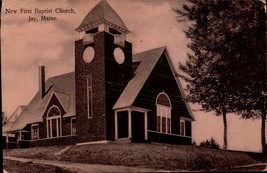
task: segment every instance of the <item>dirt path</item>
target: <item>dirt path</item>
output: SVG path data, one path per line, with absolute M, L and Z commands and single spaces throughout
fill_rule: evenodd
M 130 167 L 124 166 L 101 165 L 99 164 L 86 164 L 69 162 L 59 161 L 53 160 L 55 161 L 48 160 L 32 159 L 20 158 L 5 156 L 3 158 L 7 160 L 20 161 L 18 162 L 27 163 L 40 164 L 51 165 L 67 169 L 68 170 L 75 172 L 83 173 L 100 172 L 170 172 L 170 171 L 145 168 Z M 267 173 L 267 163 L 258 163 L 260 164 L 255 164 L 239 166 L 235 167 L 230 170 L 227 170 L 227 172 L 230 171 L 235 171 L 233 172 L 239 171 L 243 172 L 244 171 L 253 171 L 257 172 L 266 171 Z M 175 172 L 199 172 L 197 171 L 176 170 Z M 214 172 L 220 171 L 224 172 L 225 170 L 219 170 L 215 169 L 217 170 L 211 170 L 211 172 L 216 171 Z
M 4 156 L 4 159 L 18 161 L 25 163 L 29 163 L 44 164 L 56 166 L 64 168 L 66 168 L 72 171 L 76 171 L 81 173 L 100 172 L 166 172 L 163 170 L 158 170 L 146 168 L 140 168 L 121 166 L 112 166 L 108 165 L 90 164 L 85 164 L 68 162 L 58 161 L 43 160 L 35 159 L 15 158 L 15 157 Z

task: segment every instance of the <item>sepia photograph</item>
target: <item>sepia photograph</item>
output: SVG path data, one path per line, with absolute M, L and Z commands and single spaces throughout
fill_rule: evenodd
M 2 133 L 3 173 L 30 173 L 34 172 L 53 173 L 126 172 L 245 172 L 249 171 L 258 172 L 267 171 L 267 103 L 266 0 L 79 0 L 2 0 L 1 15 L 1 51 Z

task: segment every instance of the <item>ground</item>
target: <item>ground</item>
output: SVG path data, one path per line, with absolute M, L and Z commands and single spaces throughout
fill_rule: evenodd
M 3 169 L 5 170 L 9 173 L 31 173 L 35 172 L 46 173 L 54 173 L 52 172 L 61 173 L 75 173 L 77 172 L 66 170 L 68 169 L 63 169 L 59 167 L 50 165 L 49 166 L 42 164 L 34 164 L 31 162 L 25 163 L 18 161 L 8 160 L 4 159 L 3 164 Z
M 111 144 L 86 145 L 80 146 L 75 146 L 42 147 L 27 149 L 4 150 L 4 157 L 8 156 L 15 157 L 20 157 L 34 159 L 39 159 L 59 161 L 65 161 L 73 163 L 95 164 L 119 166 L 138 167 L 159 170 L 169 170 L 173 171 L 178 170 L 201 171 L 212 171 L 219 170 L 230 171 L 235 169 L 240 170 L 244 169 L 263 170 L 266 164 L 259 164 L 260 162 L 254 159 L 245 153 L 239 152 L 227 151 L 191 146 L 184 146 L 161 144 L 116 144 L 111 143 Z M 248 168 L 233 168 L 242 165 L 247 165 L 250 164 L 258 164 Z M 8 170 L 9 166 L 5 168 Z

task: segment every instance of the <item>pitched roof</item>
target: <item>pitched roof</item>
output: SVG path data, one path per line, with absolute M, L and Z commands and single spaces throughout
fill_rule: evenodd
M 7 136 L 7 135 L 6 131 L 12 126 L 13 122 L 7 122 L 6 125 L 2 126 L 2 136 Z
M 69 107 L 70 99 L 70 95 L 68 94 L 61 93 L 56 91 L 57 92 L 54 92 L 56 96 L 60 102 L 63 107 L 65 111 L 69 111 L 67 110 Z
M 50 100 L 52 94 L 55 93 L 58 97 L 66 110 L 67 113 L 70 114 L 75 115 L 75 74 L 76 73 L 73 72 L 65 74 L 62 75 L 49 78 L 46 82 L 46 89 L 47 93 L 42 100 L 40 96 L 41 95 L 39 90 L 21 114 L 13 124 L 8 131 L 15 131 L 23 129 L 27 124 L 29 124 L 39 122 L 43 122 L 42 117 L 44 113 L 45 109 L 47 105 Z
M 134 76 L 129 82 L 113 107 L 113 109 L 125 108 L 126 107 L 132 106 L 132 105 L 142 88 L 144 84 L 154 68 L 163 53 L 166 53 L 167 56 L 166 56 L 171 68 L 173 75 L 176 76 L 175 73 L 174 66 L 169 56 L 166 46 L 164 46 L 134 55 L 133 56 L 133 62 L 135 63 L 140 62 L 140 63 L 135 72 Z M 177 84 L 180 92 L 181 92 L 182 97 L 186 97 L 182 87 L 180 80 L 177 78 L 175 78 Z M 186 101 L 185 104 L 190 115 L 193 121 L 195 119 L 191 109 L 188 103 Z
M 131 79 L 124 90 L 115 104 L 113 108 L 114 109 L 122 108 L 126 107 L 131 106 L 142 88 L 148 77 L 152 71 L 162 54 L 166 48 L 167 47 L 161 47 L 155 49 L 137 54 L 133 56 L 133 62 L 141 62 L 137 68 L 135 72 L 135 76 Z
M 7 132 L 16 120 L 21 114 L 24 110 L 26 107 L 25 105 L 21 105 L 19 106 L 18 106 L 14 112 L 7 120 L 6 125 L 2 126 L 2 136 L 7 136 L 6 130 Z M 10 137 L 10 134 L 9 135 Z
M 112 26 L 113 25 L 120 30 L 124 32 L 129 33 L 130 32 L 120 17 L 105 0 L 101 0 L 87 15 L 79 26 L 76 30 L 76 31 L 80 32 L 86 30 L 86 29 L 90 29 L 94 27 L 98 26 L 102 23 L 104 23 L 108 24 Z
M 18 106 L 16 110 L 14 112 L 8 119 L 8 120 L 6 121 L 11 122 L 13 123 L 21 113 L 22 112 L 23 112 L 26 106 L 25 105 L 22 105 Z

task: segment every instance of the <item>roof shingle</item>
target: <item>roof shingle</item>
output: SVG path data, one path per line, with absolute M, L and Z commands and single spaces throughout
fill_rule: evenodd
M 94 27 L 98 26 L 102 23 L 105 23 L 111 25 L 113 24 L 121 30 L 127 33 L 129 33 L 130 32 L 120 17 L 105 0 L 101 0 L 87 15 L 79 26 L 79 27 L 75 30 L 79 32 L 94 28 Z
M 62 75 L 49 78 L 46 82 L 46 90 L 47 92 L 43 99 L 41 99 L 39 90 L 21 114 L 17 119 L 7 131 L 11 132 L 12 131 L 16 131 L 21 130 L 28 124 L 44 121 L 42 119 L 43 114 L 52 94 L 56 93 L 63 105 L 66 110 L 67 114 L 75 115 L 75 74 L 76 73 L 73 72 L 65 74 Z
M 135 76 L 131 79 L 124 90 L 115 104 L 113 108 L 114 109 L 122 108 L 126 107 L 131 106 L 142 88 L 148 77 L 152 71 L 162 54 L 166 48 L 167 47 L 162 47 L 140 53 L 133 56 L 133 62 L 141 62 L 137 68 L 135 72 Z

